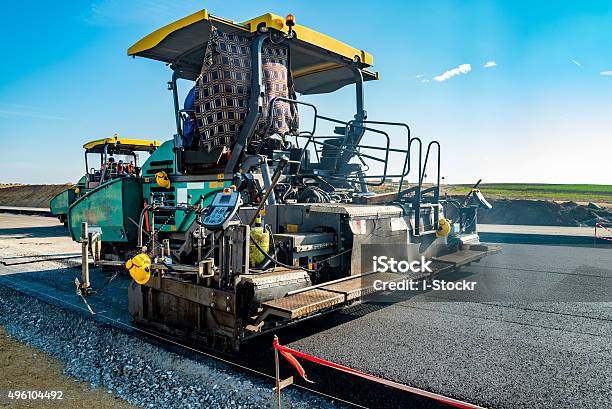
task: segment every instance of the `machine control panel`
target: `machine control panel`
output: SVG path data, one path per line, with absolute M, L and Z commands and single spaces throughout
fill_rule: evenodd
M 230 188 L 225 188 L 223 191 L 216 194 L 212 202 L 208 207 L 207 210 L 202 219 L 202 225 L 206 228 L 213 231 L 225 229 L 237 211 L 242 201 L 239 193 Z

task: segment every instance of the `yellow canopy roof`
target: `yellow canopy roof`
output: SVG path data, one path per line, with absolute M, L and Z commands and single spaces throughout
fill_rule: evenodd
M 149 58 L 178 65 L 185 74 L 184 78 L 195 79 L 199 73 L 202 65 L 204 48 L 209 36 L 211 26 L 215 26 L 225 32 L 237 34 L 254 34 L 261 25 L 284 32 L 289 30 L 284 18 L 274 14 L 268 13 L 250 20 L 240 23 L 211 15 L 204 9 L 165 26 L 147 35 L 128 49 L 128 55 Z M 331 37 L 313 30 L 307 27 L 296 24 L 293 28 L 296 37 L 287 43 L 291 51 L 292 70 L 297 91 L 306 94 L 329 92 L 356 81 L 350 66 L 355 61 L 361 69 L 365 81 L 378 79 L 378 73 L 366 70 L 373 65 L 373 58 L 371 54 L 348 45 Z
M 123 138 L 118 137 L 116 134 L 115 136 L 91 141 L 83 145 L 83 148 L 92 152 L 102 152 L 106 144 L 110 147 L 124 151 L 148 151 L 150 152 L 155 150 L 160 146 L 160 142 L 152 140 L 146 140 Z

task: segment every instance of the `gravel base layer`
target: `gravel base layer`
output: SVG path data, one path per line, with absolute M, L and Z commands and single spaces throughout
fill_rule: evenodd
M 94 387 L 101 387 L 113 392 L 130 403 L 149 408 L 275 408 L 273 384 L 249 375 L 237 373 L 235 369 L 218 362 L 199 362 L 168 351 L 140 339 L 75 314 L 0 285 L 0 323 L 10 335 L 62 361 L 66 366 L 65 373 L 79 381 L 88 382 Z M 334 408 L 340 406 L 310 393 L 288 388 L 283 393 L 284 406 L 295 408 Z

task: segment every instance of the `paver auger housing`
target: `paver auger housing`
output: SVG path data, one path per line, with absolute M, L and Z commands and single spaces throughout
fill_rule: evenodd
M 486 203 L 475 194 L 461 201 L 440 200 L 440 145 L 435 140 L 424 146 L 405 123 L 368 120 L 364 109 L 363 82 L 379 79 L 369 68 L 374 63 L 371 55 L 293 22 L 270 13 L 242 23 L 216 17 L 203 10 L 149 34 L 129 49 L 128 54 L 166 62 L 173 71 L 169 87 L 173 94 L 177 135 L 160 146 L 143 166 L 137 194 L 123 194 L 120 207 L 130 215 L 137 208 L 138 217 L 125 222 L 125 241 L 130 249 L 113 253 L 105 243 L 107 226 L 92 223 L 84 227 L 83 239 L 98 265 L 125 267 L 135 280 L 129 288 L 129 309 L 136 322 L 219 349 L 238 350 L 241 342 L 274 329 L 358 302 L 373 289 L 374 280 L 405 280 L 405 274 L 372 272 L 372 256 L 384 245 L 385 255 L 414 261 L 423 256 L 432 261 L 433 273 L 414 273 L 413 278 L 422 278 L 478 260 L 495 249 L 479 244 L 476 228 L 476 208 Z M 346 121 L 320 115 L 315 105 L 297 99 L 295 95 L 331 93 L 349 84 L 355 87 L 355 117 Z M 426 186 L 423 182 L 427 161 L 437 172 L 434 183 Z M 372 186 L 391 186 L 397 191 L 386 194 L 373 194 Z M 188 91 L 183 107 L 178 92 L 184 87 Z M 413 184 L 404 181 L 411 174 Z M 411 150 L 419 161 L 411 160 Z

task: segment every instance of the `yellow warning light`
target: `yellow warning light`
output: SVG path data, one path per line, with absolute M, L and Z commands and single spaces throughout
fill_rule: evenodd
M 288 27 L 292 27 L 295 26 L 295 16 L 292 14 L 288 14 L 286 17 L 286 18 L 285 22 Z
M 129 272 L 131 277 L 139 284 L 146 284 L 149 280 L 151 276 L 151 261 L 148 255 L 143 253 L 140 253 L 131 259 L 127 261 L 125 267 Z
M 77 186 L 74 190 L 75 194 L 78 195 L 79 195 L 80 191 L 80 190 Z
M 155 173 L 155 179 L 157 184 L 161 187 L 166 188 L 170 188 L 171 183 L 170 182 L 169 178 L 166 172 L 162 171 Z

